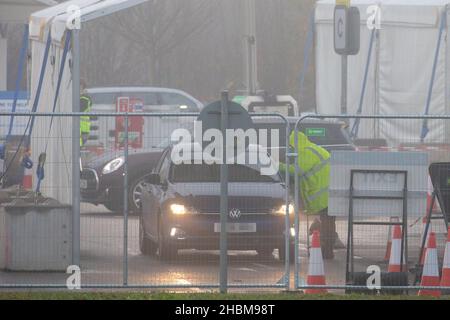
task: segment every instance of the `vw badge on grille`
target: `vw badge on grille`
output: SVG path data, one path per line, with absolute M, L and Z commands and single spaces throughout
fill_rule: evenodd
M 241 211 L 239 209 L 233 208 L 235 209 L 231 209 L 229 213 L 229 217 L 232 219 L 239 219 L 241 216 Z

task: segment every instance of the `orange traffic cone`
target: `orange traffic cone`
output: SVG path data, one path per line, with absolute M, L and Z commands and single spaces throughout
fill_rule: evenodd
M 310 255 L 308 272 L 307 281 L 307 285 L 325 285 L 326 283 L 324 270 L 324 266 L 321 248 L 320 239 L 320 232 L 316 230 L 313 233 L 312 240 L 312 244 L 310 250 Z M 305 292 L 307 294 L 316 294 L 327 293 L 327 289 L 306 289 Z
M 385 254 L 384 261 L 389 261 L 390 259 L 391 253 L 392 241 L 393 231 L 392 226 L 389 226 L 388 237 Z M 399 221 L 398 217 L 391 217 L 390 222 L 397 222 Z
M 428 229 L 427 236 L 425 242 L 425 246 L 424 246 L 422 255 L 420 261 L 420 265 L 423 266 L 424 264 L 426 254 L 427 246 L 429 240 L 429 236 L 432 231 L 432 226 L 431 221 L 430 219 L 429 231 Z M 420 245 L 422 245 L 424 237 L 425 237 L 425 233 L 427 221 L 427 217 L 424 217 L 422 220 L 422 229 L 421 240 Z
M 423 271 L 422 274 L 421 286 L 426 287 L 435 287 L 439 286 L 440 282 L 439 277 L 438 263 L 438 259 L 436 245 L 436 236 L 434 232 L 431 232 L 429 238 Z M 440 290 L 425 290 L 419 290 L 419 296 L 430 296 L 439 297 L 441 293 Z
M 401 255 L 402 237 L 402 233 L 401 228 L 399 225 L 395 225 L 394 227 L 392 243 L 391 253 L 389 261 L 388 272 L 401 272 L 407 269 L 405 268 L 406 262 L 404 258 L 403 259 L 403 269 L 401 266 Z
M 23 188 L 28 190 L 32 189 L 33 186 L 32 183 L 33 178 L 32 173 L 32 169 L 29 169 L 25 168 L 24 173 L 24 175 L 22 181 L 22 186 Z
M 443 264 L 442 271 L 441 286 L 446 287 L 450 287 L 450 227 L 448 230 L 448 237 L 445 249 Z

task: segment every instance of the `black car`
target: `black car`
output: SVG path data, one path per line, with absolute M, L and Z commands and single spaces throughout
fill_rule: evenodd
M 322 120 L 306 119 L 299 124 L 299 131 L 303 132 L 309 139 L 313 143 L 323 147 L 329 151 L 354 151 L 357 150 L 348 133 L 346 124 L 342 122 L 334 122 Z M 265 117 L 258 117 L 252 119 L 257 130 L 264 129 L 268 130 L 270 135 L 270 130 L 278 130 L 279 134 L 279 139 L 278 144 L 281 150 L 285 151 L 286 143 L 286 132 L 285 123 L 281 118 Z M 289 130 L 289 134 L 291 134 L 299 118 L 297 117 L 288 117 Z M 270 140 L 269 143 L 269 150 L 270 148 Z
M 175 258 L 179 249 L 219 250 L 220 218 L 220 165 L 203 163 L 197 164 L 175 164 L 171 157 L 171 146 L 164 153 L 153 174 L 148 177 L 146 187 L 142 195 L 139 236 L 140 251 L 151 256 L 158 251 L 161 259 L 168 260 Z M 268 176 L 262 175 L 258 165 L 229 164 L 229 187 L 228 246 L 229 250 L 256 250 L 260 256 L 271 257 L 274 249 L 278 249 L 280 261 L 286 258 L 285 243 L 286 213 L 288 209 L 292 223 L 293 206 L 289 205 L 287 210 L 285 202 L 286 188 L 279 174 Z M 293 255 L 293 245 L 291 244 L 289 253 Z
M 122 151 L 107 153 L 92 160 L 83 166 L 80 180 L 81 194 L 82 201 L 96 205 L 102 204 L 108 209 L 114 212 L 120 212 L 123 208 L 123 199 L 124 155 Z M 146 175 L 152 172 L 159 160 L 163 150 L 159 149 L 151 150 L 129 151 L 128 160 L 128 201 L 130 211 L 136 212 L 140 204 L 140 199 Z

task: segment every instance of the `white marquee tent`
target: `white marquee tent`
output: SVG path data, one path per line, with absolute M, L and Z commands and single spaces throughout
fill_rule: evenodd
M 37 91 L 40 76 L 42 72 L 43 59 L 49 34 L 51 39 L 48 62 L 44 74 L 44 79 L 37 106 L 36 112 L 52 112 L 65 40 L 68 31 L 66 23 L 71 15 L 70 6 L 75 6 L 80 9 L 81 33 L 84 23 L 142 3 L 147 0 L 73 0 L 62 3 L 34 13 L 30 17 L 30 34 L 32 63 L 31 70 L 31 105 L 36 101 Z M 47 157 L 45 177 L 42 183 L 42 194 L 55 198 L 64 203 L 72 203 L 73 182 L 71 178 L 76 149 L 73 144 L 72 119 L 55 117 L 49 133 L 51 119 L 47 117 L 37 117 L 33 132 L 33 136 L 31 140 L 32 156 L 34 163 L 36 163 L 40 153 L 47 150 Z M 67 113 L 78 110 L 72 108 L 74 104 L 78 109 L 79 101 L 79 54 L 72 54 L 79 51 L 79 30 L 73 30 L 70 48 L 66 61 L 55 112 Z M 72 96 L 73 90 L 78 93 Z M 73 62 L 69 67 L 69 61 Z
M 362 108 L 362 114 L 390 115 L 401 114 L 424 115 L 432 74 L 433 64 L 440 31 L 440 23 L 444 12 L 447 17 L 449 0 L 353 0 L 351 5 L 359 7 L 361 14 L 361 50 L 358 55 L 349 57 L 348 114 L 357 114 L 371 37 L 371 31 L 367 26 L 368 15 L 367 10 L 370 5 L 379 5 L 381 16 L 381 27 L 373 43 L 372 60 L 369 67 L 367 87 Z M 340 103 L 341 85 L 341 58 L 334 52 L 333 41 L 333 16 L 335 0 L 322 0 L 317 2 L 315 14 L 315 31 L 316 84 L 317 112 L 324 114 L 339 114 L 341 109 Z M 393 145 L 403 142 L 415 143 L 420 142 L 422 127 L 422 120 L 362 120 L 359 130 L 359 138 L 384 138 Z M 444 25 L 442 36 L 442 43 L 437 61 L 436 73 L 429 111 L 428 114 L 449 114 L 450 64 L 450 39 L 447 39 L 448 26 Z M 429 122 L 429 132 L 424 142 L 443 143 L 450 135 L 450 122 L 434 120 Z
M 31 45 L 31 96 L 30 105 L 37 104 L 36 112 L 40 113 L 45 112 L 50 114 L 53 110 L 53 103 L 56 91 L 66 39 L 70 39 L 70 44 L 64 70 L 61 76 L 61 84 L 55 111 L 62 113 L 79 112 L 79 99 L 80 49 L 79 32 L 83 30 L 83 24 L 90 21 L 140 4 L 148 0 L 73 0 L 33 13 L 30 18 L 29 32 Z M 79 178 L 79 122 L 67 117 L 63 118 L 55 117 L 50 128 L 50 117 L 38 117 L 31 139 L 32 158 L 36 165 L 40 153 L 46 151 L 47 157 L 45 177 L 42 183 L 41 192 L 46 196 L 52 197 L 63 203 L 72 204 L 72 263 L 78 265 L 80 256 L 80 210 L 79 195 L 80 191 Z M 66 22 L 74 19 L 69 6 L 76 6 L 81 24 L 80 29 L 71 29 L 70 38 Z M 42 68 L 48 40 L 50 39 L 49 59 L 45 69 Z M 39 79 L 44 74 L 41 91 L 38 95 Z

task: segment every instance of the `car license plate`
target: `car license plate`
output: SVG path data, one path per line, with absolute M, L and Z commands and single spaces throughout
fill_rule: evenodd
M 228 223 L 227 226 L 227 232 L 230 233 L 252 233 L 256 232 L 256 223 Z M 221 224 L 219 223 L 215 223 L 214 226 L 214 232 L 219 233 L 221 228 Z
M 80 188 L 83 189 L 87 189 L 88 185 L 88 181 L 83 179 L 81 179 L 80 182 Z

